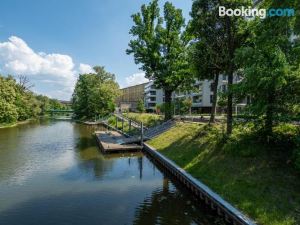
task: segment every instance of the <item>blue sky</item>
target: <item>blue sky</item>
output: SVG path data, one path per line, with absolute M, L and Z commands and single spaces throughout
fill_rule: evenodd
M 143 81 L 141 72 L 135 64 L 132 56 L 126 55 L 125 51 L 131 38 L 128 32 L 133 23 L 130 16 L 139 10 L 141 5 L 150 1 L 142 0 L 25 0 L 1 0 L 0 27 L 0 73 L 5 74 L 9 73 L 14 75 L 21 74 L 27 75 L 35 85 L 34 91 L 61 99 L 68 99 L 71 95 L 76 77 L 80 72 L 89 71 L 90 66 L 98 65 L 105 66 L 106 70 L 115 74 L 118 82 L 122 87 Z M 189 19 L 189 12 L 191 8 L 192 0 L 170 0 L 175 6 L 182 9 L 185 17 Z M 161 6 L 165 1 L 161 0 Z

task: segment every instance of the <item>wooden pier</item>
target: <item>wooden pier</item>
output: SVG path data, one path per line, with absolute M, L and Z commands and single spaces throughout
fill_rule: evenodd
M 138 151 L 142 150 L 143 147 L 141 145 L 134 143 L 130 142 L 131 138 L 126 137 L 118 132 L 116 131 L 96 131 L 95 133 L 98 144 L 101 150 L 105 153 L 126 152 Z M 127 143 L 131 143 L 132 144 L 127 144 Z

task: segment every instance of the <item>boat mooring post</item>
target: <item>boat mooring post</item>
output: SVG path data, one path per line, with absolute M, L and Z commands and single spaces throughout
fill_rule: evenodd
M 129 133 L 131 130 L 131 119 L 129 119 Z
M 143 126 L 144 128 L 143 123 L 142 121 L 141 124 L 141 144 L 143 147 L 143 143 L 144 131 Z
M 124 119 L 122 119 L 122 131 L 124 131 Z
M 116 129 L 118 129 L 118 117 L 116 115 Z

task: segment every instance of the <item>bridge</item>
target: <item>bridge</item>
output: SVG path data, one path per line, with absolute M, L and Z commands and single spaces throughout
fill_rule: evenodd
M 71 119 L 73 115 L 74 111 L 75 110 L 69 109 L 64 110 L 58 109 L 52 109 L 48 110 L 45 112 L 50 113 L 51 117 L 54 117 L 54 115 L 61 114 L 69 114 L 66 116 L 62 115 L 59 119 Z
M 46 112 L 55 113 L 72 113 L 75 111 L 70 109 L 71 110 L 65 110 L 53 109 L 49 109 L 51 110 L 47 110 Z

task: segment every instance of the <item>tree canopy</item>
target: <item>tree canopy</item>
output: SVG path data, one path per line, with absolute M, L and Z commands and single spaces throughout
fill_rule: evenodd
M 95 66 L 93 73 L 79 75 L 73 94 L 72 99 L 72 106 L 74 110 L 75 115 L 79 118 L 84 118 L 91 119 L 99 115 L 103 116 L 109 113 L 114 111 L 115 107 L 115 100 L 119 93 L 119 87 L 115 80 L 115 75 L 105 71 L 104 67 Z
M 258 116 L 263 116 L 265 121 L 264 128 L 268 135 L 272 135 L 272 130 L 274 123 L 284 116 L 291 115 L 293 106 L 299 105 L 300 87 L 299 46 L 299 37 L 295 28 L 296 17 L 268 17 L 264 20 L 258 19 L 249 22 L 251 27 L 251 35 L 246 45 L 239 49 L 236 55 L 236 60 L 239 64 L 244 76 L 243 80 L 238 86 L 237 90 L 244 95 L 249 95 L 251 98 L 251 103 L 248 107 L 250 112 Z M 285 6 L 296 7 L 296 2 L 286 1 L 266 1 L 259 7 L 272 8 L 276 8 Z
M 193 81 L 192 76 L 190 76 L 190 69 L 187 57 L 187 49 L 189 41 L 185 32 L 185 21 L 182 14 L 182 10 L 176 8 L 169 2 L 165 2 L 163 10 L 163 16 L 161 16 L 158 4 L 158 0 L 153 0 L 147 5 L 142 5 L 141 12 L 132 15 L 134 25 L 129 32 L 136 38 L 129 42 L 129 49 L 127 50 L 127 54 L 133 54 L 136 64 L 140 64 L 142 70 L 146 72 L 146 77 L 153 81 L 157 88 L 162 88 L 165 93 L 165 100 L 166 106 L 165 115 L 165 119 L 170 119 L 172 116 L 171 108 L 172 92 L 180 86 Z
M 21 81 L 27 80 L 24 82 L 18 82 L 11 76 L 7 76 L 5 77 L 0 75 L 0 123 L 13 123 L 17 121 L 22 121 L 28 119 L 37 117 L 43 115 L 45 115 L 48 110 L 53 109 L 62 109 L 66 107 L 57 100 L 48 98 L 47 96 L 37 95 L 28 89 L 32 86 L 27 86 L 29 80 L 23 75 Z

